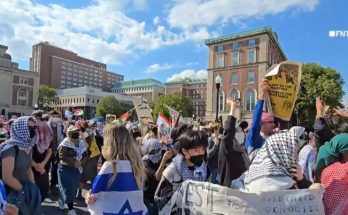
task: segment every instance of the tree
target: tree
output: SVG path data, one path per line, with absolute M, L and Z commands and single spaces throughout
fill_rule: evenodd
M 122 113 L 121 106 L 120 104 L 114 96 L 110 95 L 111 96 L 106 96 L 101 98 L 98 103 L 96 109 L 96 115 L 101 117 L 105 117 L 108 114 L 113 114 L 117 116 L 118 118 Z
M 190 98 L 184 96 L 178 93 L 173 93 L 175 94 L 162 95 L 159 99 L 155 104 L 153 109 L 154 119 L 157 119 L 159 111 L 160 112 L 162 112 L 169 120 L 170 116 L 168 109 L 163 105 L 167 105 L 171 107 L 180 112 L 183 117 L 191 117 L 193 112 L 193 107 Z
M 302 77 L 300 90 L 298 98 L 295 107 L 294 112 L 294 116 L 297 120 L 297 124 L 309 127 L 312 127 L 315 119 L 316 113 L 315 103 L 316 97 L 320 96 L 326 105 L 331 106 L 341 107 L 342 105 L 341 100 L 344 94 L 343 87 L 344 82 L 342 78 L 340 73 L 335 70 L 331 68 L 325 68 L 317 64 L 313 63 L 304 64 L 302 68 Z
M 59 102 L 59 98 L 55 89 L 53 88 L 51 88 L 45 85 L 41 85 L 39 88 L 38 103 L 38 108 L 43 110 L 48 111 L 52 109 L 51 105 Z

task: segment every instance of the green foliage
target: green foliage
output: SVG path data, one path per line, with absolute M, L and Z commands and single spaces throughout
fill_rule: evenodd
M 45 85 L 41 85 L 39 88 L 38 103 L 38 107 L 43 110 L 48 111 L 52 109 L 51 105 L 52 105 L 59 102 L 59 98 L 55 89 L 53 88 L 51 88 Z
M 155 104 L 153 109 L 153 113 L 154 119 L 157 119 L 159 111 L 160 112 L 161 112 L 169 119 L 170 119 L 170 115 L 168 109 L 164 106 L 167 105 L 171 107 L 180 112 L 183 117 L 191 117 L 193 113 L 193 107 L 190 98 L 184 96 L 178 93 L 173 93 L 175 94 L 162 95 L 159 99 Z
M 342 106 L 341 101 L 344 94 L 343 87 L 344 82 L 342 78 L 340 73 L 333 69 L 329 68 L 325 68 L 317 64 L 313 63 L 303 64 L 302 71 L 302 77 L 301 86 L 298 98 L 295 107 L 294 113 L 297 118 L 298 124 L 310 127 L 312 127 L 316 114 L 315 101 L 318 96 L 322 98 L 326 105 L 333 106 Z
M 121 106 L 120 104 L 114 96 L 110 95 L 111 96 L 106 96 L 101 98 L 96 108 L 96 116 L 103 117 L 104 117 L 108 114 L 113 114 L 117 116 L 118 118 L 122 113 Z

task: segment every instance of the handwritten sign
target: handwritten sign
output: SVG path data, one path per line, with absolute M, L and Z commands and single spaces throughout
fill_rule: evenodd
M 147 123 L 149 122 L 153 122 L 152 114 L 152 110 L 149 105 L 146 99 L 139 97 L 133 97 L 133 102 L 138 118 L 139 121 L 141 125 L 141 129 L 143 134 L 145 134 L 146 130 Z
M 270 68 L 269 72 L 265 76 L 269 81 L 270 88 L 269 93 L 269 97 L 267 100 L 269 111 L 271 113 L 275 116 L 283 120 L 288 121 L 290 120 L 295 104 L 300 86 L 302 72 L 302 68 L 301 64 L 292 62 L 285 61 Z
M 301 190 L 291 190 L 268 192 L 258 195 L 251 193 L 246 193 L 206 182 L 185 181 L 179 190 L 174 194 L 172 198 L 160 213 L 161 215 L 174 213 L 175 214 L 204 215 L 208 215 L 212 214 L 217 215 L 267 215 L 271 214 L 294 215 L 306 214 L 315 215 L 324 215 L 324 208 L 322 200 L 324 191 L 322 189 L 318 190 L 311 190 L 307 189 Z

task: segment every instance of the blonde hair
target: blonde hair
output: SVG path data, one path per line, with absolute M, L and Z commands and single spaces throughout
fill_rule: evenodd
M 110 125 L 105 128 L 103 136 L 104 136 L 104 145 L 102 151 L 102 153 L 105 159 L 113 164 L 113 170 L 114 174 L 109 183 L 110 185 L 114 181 L 117 175 L 116 162 L 119 160 L 129 160 L 131 164 L 134 175 L 139 188 L 143 188 L 143 180 L 145 176 L 145 168 L 138 147 L 131 137 L 128 130 L 122 125 Z

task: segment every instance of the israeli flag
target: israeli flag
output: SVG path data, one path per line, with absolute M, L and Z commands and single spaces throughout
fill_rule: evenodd
M 113 168 L 111 162 L 105 162 L 102 167 L 95 179 L 92 186 L 92 195 L 97 199 L 96 202 L 88 206 L 89 212 L 93 215 L 148 215 L 147 209 L 143 201 L 143 191 L 138 188 L 132 169 L 130 162 L 127 160 L 120 160 L 116 162 L 117 168 L 117 175 L 114 181 L 110 184 L 109 182 L 113 175 Z
M 5 187 L 1 180 L 0 181 L 0 215 L 4 215 L 5 213 L 6 206 L 7 204 L 7 200 Z

